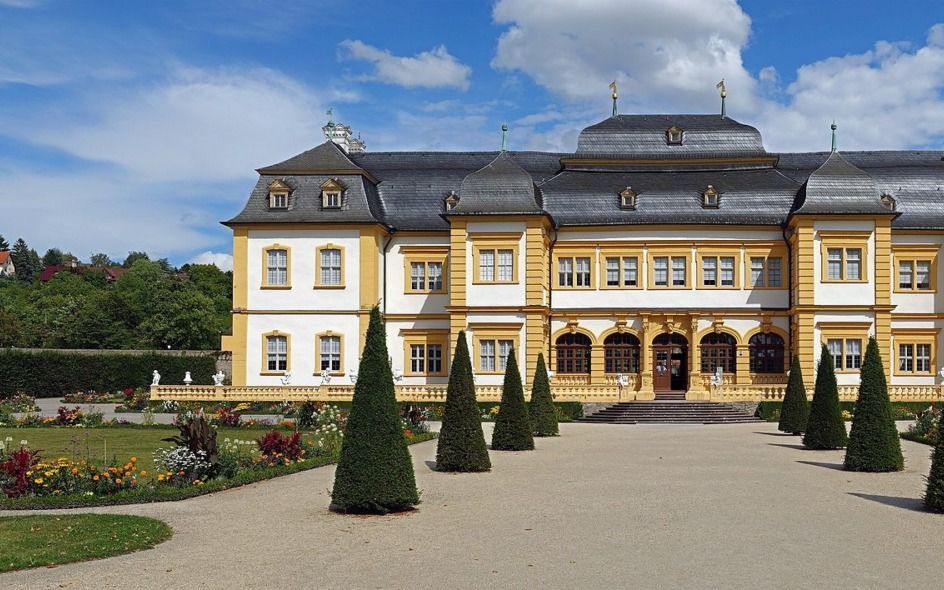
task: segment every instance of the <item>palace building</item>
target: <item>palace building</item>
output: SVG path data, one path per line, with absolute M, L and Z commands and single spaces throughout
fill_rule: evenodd
M 727 399 L 763 399 L 786 383 L 790 359 L 798 354 L 808 388 L 824 344 L 832 355 L 840 386 L 855 386 L 869 335 L 876 337 L 898 399 L 921 399 L 941 383 L 937 354 L 944 324 L 944 295 L 938 257 L 944 238 L 944 154 L 939 151 L 837 152 L 800 153 L 768 153 L 758 129 L 720 115 L 616 115 L 582 130 L 573 153 L 514 152 L 371 152 L 343 126 L 328 123 L 324 144 L 258 171 L 259 178 L 243 210 L 225 223 L 234 233 L 233 333 L 223 337 L 223 349 L 233 353 L 233 387 L 350 383 L 348 374 L 357 368 L 371 307 L 378 303 L 385 314 L 389 355 L 399 387 L 444 387 L 458 331 L 466 330 L 477 386 L 500 386 L 508 351 L 515 348 L 527 387 L 540 352 L 546 356 L 554 388 L 580 399 L 716 399 L 716 391 L 728 391 Z

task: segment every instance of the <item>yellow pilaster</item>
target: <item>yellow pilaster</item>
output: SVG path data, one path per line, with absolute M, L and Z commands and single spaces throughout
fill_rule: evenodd
M 736 363 L 737 375 L 736 380 L 737 384 L 751 384 L 749 347 L 747 343 L 738 345 Z
M 224 336 L 221 343 L 221 349 L 232 352 L 232 370 L 231 381 L 233 386 L 245 386 L 247 382 L 247 368 L 248 316 L 244 313 L 248 306 L 248 229 L 236 226 L 233 230 L 233 296 L 232 335 Z
M 591 355 L 591 370 L 590 381 L 592 385 L 603 385 L 605 382 L 605 375 L 604 371 L 605 367 L 604 358 L 604 348 L 602 343 L 597 343 L 592 346 Z
M 365 343 L 370 311 L 374 305 L 378 305 L 380 298 L 380 251 L 382 247 L 382 238 L 383 232 L 377 228 L 362 228 L 360 232 L 359 247 L 359 325 L 360 331 L 359 352 L 363 351 Z
M 875 335 L 882 359 L 887 381 L 891 381 L 891 318 L 890 309 L 886 308 L 891 305 L 891 218 L 877 218 L 875 224 L 874 246 L 875 268 L 874 274 L 875 280 L 875 303 L 878 308 L 875 313 Z M 887 306 L 881 310 L 880 306 Z

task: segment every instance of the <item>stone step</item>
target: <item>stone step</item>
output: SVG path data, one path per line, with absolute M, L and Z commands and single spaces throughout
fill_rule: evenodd
M 709 402 L 696 402 L 656 400 L 652 401 L 622 402 L 606 407 L 588 416 L 578 419 L 578 422 L 624 424 L 657 423 L 696 424 L 724 424 L 761 422 L 763 421 L 731 405 Z

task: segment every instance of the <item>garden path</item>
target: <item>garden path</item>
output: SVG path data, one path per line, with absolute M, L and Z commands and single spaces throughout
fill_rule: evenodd
M 884 588 L 923 587 L 944 575 L 944 517 L 918 511 L 930 448 L 903 440 L 908 468 L 898 474 L 860 474 L 841 471 L 842 451 L 803 451 L 796 437 L 779 435 L 771 424 L 711 426 L 640 426 L 563 424 L 560 438 L 537 440 L 537 452 L 492 453 L 493 472 L 485 474 L 443 474 L 430 471 L 437 444 L 433 441 L 410 447 L 424 504 L 414 513 L 378 517 L 342 516 L 327 511 L 334 467 L 323 468 L 181 502 L 106 508 L 93 511 L 155 516 L 175 528 L 175 537 L 153 550 L 91 562 L 0 575 L 2 588 L 418 588 L 595 588 L 608 587 L 677 588 Z

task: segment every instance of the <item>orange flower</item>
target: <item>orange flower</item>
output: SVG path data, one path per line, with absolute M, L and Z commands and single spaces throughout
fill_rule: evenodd
M 116 485 L 120 485 L 122 483 L 122 479 L 118 478 L 116 478 L 115 483 Z
M 71 473 L 74 475 L 77 475 L 78 473 L 78 469 L 74 467 L 71 469 Z
M 138 460 L 136 456 L 132 456 L 130 460 L 133 463 L 137 462 L 137 460 Z
M 99 481 L 99 477 L 98 475 L 94 475 L 92 479 L 94 480 L 92 481 Z
M 142 470 L 141 472 L 140 470 L 140 476 L 143 477 L 147 476 L 147 472 L 146 470 Z

